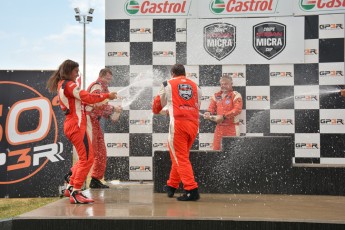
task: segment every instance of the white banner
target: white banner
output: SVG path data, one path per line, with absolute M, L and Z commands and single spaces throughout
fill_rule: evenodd
M 106 0 L 106 12 L 105 19 L 125 19 L 148 18 L 192 18 L 197 16 L 197 0 L 188 0 Z
M 255 18 L 239 19 L 241 18 L 219 20 L 215 19 L 191 19 L 187 20 L 187 65 L 234 64 L 267 64 L 282 63 L 286 64 L 293 63 L 304 63 L 304 17 L 298 17 L 294 18 L 288 17 L 281 17 L 279 18 Z
M 293 16 L 293 6 L 291 0 L 198 0 L 198 18 L 214 18 L 237 17 L 263 17 L 274 16 Z
M 345 13 L 345 0 L 105 0 L 106 8 L 105 18 L 110 19 L 163 18 L 208 18 L 247 17 L 272 17 L 304 15 L 332 14 Z
M 296 133 L 295 136 L 295 157 L 304 158 L 320 158 L 320 134 L 318 133 L 310 133 L 306 134 Z
M 294 9 L 293 10 L 295 15 L 311 15 L 326 14 L 345 13 L 345 1 L 343 0 L 293 0 Z
M 107 157 L 125 157 L 129 156 L 129 134 L 127 133 L 104 133 L 104 137 L 106 148 L 107 153 Z M 117 124 L 112 124 L 115 125 Z
M 345 110 L 343 109 L 321 109 L 320 112 L 320 133 L 344 133 L 345 123 Z
M 129 179 L 132 180 L 152 180 L 152 157 L 130 157 L 129 160 L 129 173 L 130 171 Z

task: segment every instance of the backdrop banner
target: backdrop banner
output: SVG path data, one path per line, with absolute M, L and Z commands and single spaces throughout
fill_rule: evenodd
M 251 64 L 304 63 L 304 17 L 292 18 L 279 17 L 281 18 L 270 18 L 224 19 L 220 20 L 214 19 L 191 19 L 187 20 L 187 65 L 214 64 Z
M 289 16 L 293 16 L 293 4 L 291 1 L 283 0 L 198 0 L 198 18 L 215 18 L 238 17 L 266 17 Z
M 298 16 L 299 15 L 312 15 L 331 14 L 344 14 L 345 12 L 345 1 L 343 0 L 294 0 L 293 3 L 293 7 L 294 15 Z
M 107 8 L 105 18 L 108 19 L 124 19 L 163 18 L 196 18 L 197 14 L 197 1 L 195 0 L 145 0 L 106 0 Z
M 50 197 L 59 195 L 60 190 L 64 184 L 63 177 L 69 170 L 72 164 L 72 146 L 65 137 L 63 133 L 63 129 L 64 115 L 59 108 L 56 95 L 50 94 L 46 88 L 46 82 L 53 71 L 0 71 L 0 99 L 1 97 L 0 109 L 0 197 Z

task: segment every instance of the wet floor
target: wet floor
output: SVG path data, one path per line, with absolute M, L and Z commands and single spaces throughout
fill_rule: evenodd
M 94 199 L 96 203 L 90 204 L 70 204 L 68 198 L 64 198 L 48 205 L 24 214 L 18 217 L 22 219 L 69 218 L 77 218 L 118 219 L 160 219 L 227 220 L 275 221 L 300 222 L 333 223 L 345 223 L 345 197 L 339 196 L 316 196 L 294 195 L 240 194 L 201 194 L 201 200 L 194 202 L 182 202 L 178 201 L 174 198 L 168 198 L 164 193 L 153 193 L 153 183 L 120 183 L 110 185 L 110 189 L 94 189 L 84 191 L 84 194 Z M 181 194 L 175 194 L 176 197 Z

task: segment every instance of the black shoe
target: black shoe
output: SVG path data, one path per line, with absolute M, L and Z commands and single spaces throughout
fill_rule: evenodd
M 103 189 L 108 188 L 110 187 L 104 184 L 99 180 L 94 178 L 92 178 L 90 182 L 90 183 L 89 187 L 92 188 L 101 188 Z
M 200 199 L 200 194 L 199 196 L 198 188 L 196 188 L 192 190 L 186 190 L 184 194 L 176 199 L 179 201 L 196 201 Z
M 72 174 L 71 170 L 70 172 L 64 175 L 64 179 L 67 184 L 69 184 L 71 175 L 72 175 Z
M 167 194 L 168 197 L 171 198 L 173 197 L 176 190 L 176 188 L 166 185 L 165 185 L 163 189 Z

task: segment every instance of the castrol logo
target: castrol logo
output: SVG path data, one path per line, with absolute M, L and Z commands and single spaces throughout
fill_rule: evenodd
M 125 2 L 125 11 L 128 15 L 133 16 L 140 16 L 165 15 L 186 16 L 189 12 L 192 0 L 157 0 L 153 1 L 145 0 L 147 1 L 133 0 L 129 0 Z
M 279 0 L 230 0 L 226 1 L 222 0 L 211 0 L 210 3 L 210 11 L 214 13 L 215 14 L 227 14 L 248 13 L 260 14 L 265 13 L 275 13 Z
M 304 11 L 330 11 L 344 9 L 345 7 L 345 0 L 300 0 L 300 8 Z

